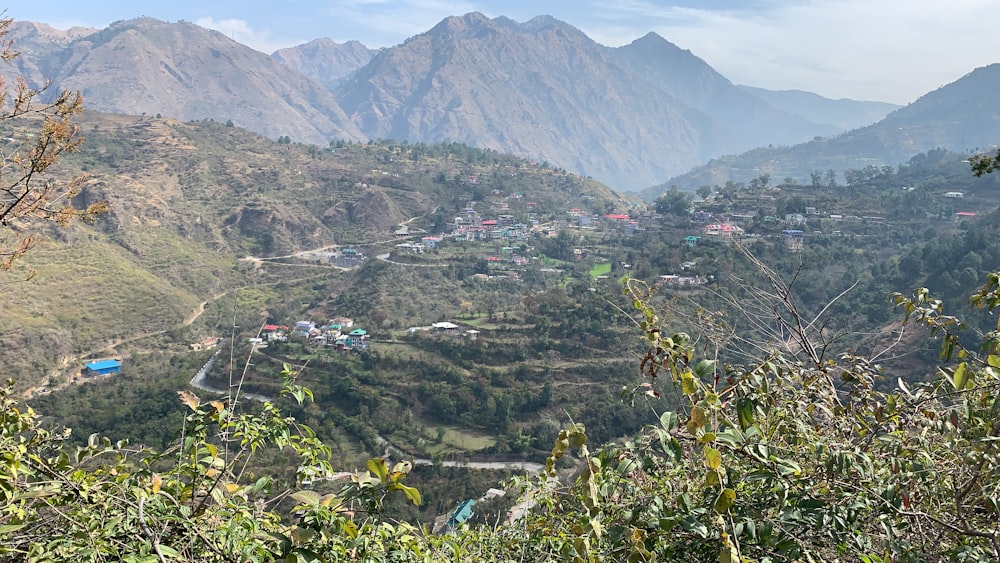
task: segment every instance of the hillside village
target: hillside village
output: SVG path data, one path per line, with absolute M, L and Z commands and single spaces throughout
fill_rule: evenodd
M 677 244 L 691 247 L 707 244 L 753 244 L 767 240 L 791 253 L 801 252 L 813 236 L 873 236 L 890 231 L 896 222 L 913 220 L 895 215 L 874 201 L 848 197 L 843 204 L 828 191 L 816 192 L 813 187 L 790 183 L 772 185 L 765 177 L 747 186 L 732 183 L 713 189 L 702 197 L 685 196 L 689 208 L 683 213 L 657 213 L 658 203 L 648 205 L 635 201 L 627 211 L 600 212 L 577 205 L 560 209 L 540 205 L 522 191 L 488 190 L 484 200 L 468 200 L 458 214 L 446 221 L 437 233 L 405 222 L 392 232 L 394 252 L 378 257 L 405 265 L 418 255 L 423 262 L 450 256 L 441 250 L 448 245 L 477 244 L 483 247 L 481 257 L 486 269 L 472 276 L 483 281 L 521 279 L 524 268 L 535 268 L 544 273 L 562 271 L 538 252 L 535 242 L 556 238 L 563 229 L 581 236 L 615 233 L 628 238 L 648 230 L 668 230 L 678 232 Z M 368 346 L 360 334 L 352 335 L 333 324 L 294 331 L 316 343 L 348 350 L 363 350 Z M 932 219 L 957 222 L 976 218 L 976 205 L 961 191 L 945 190 L 933 196 L 941 208 Z M 301 253 L 300 258 L 319 260 L 341 268 L 356 268 L 369 258 L 361 245 Z M 670 272 L 660 272 L 657 283 L 677 288 L 695 287 L 713 281 L 691 261 Z M 479 189 L 489 185 L 489 179 L 466 174 L 461 183 Z M 572 260 L 588 259 L 592 250 L 579 246 L 572 248 Z M 902 186 L 896 198 L 915 198 L 914 187 Z M 263 340 L 287 337 L 286 332 L 276 331 L 261 335 Z M 604 255 L 595 259 L 615 262 L 614 256 Z
M 354 319 L 343 317 L 335 317 L 326 323 L 318 325 L 314 321 L 304 320 L 297 321 L 291 329 L 288 325 L 265 324 L 261 327 L 258 336 L 247 339 L 250 343 L 255 344 L 257 349 L 266 348 L 268 343 L 277 342 L 288 342 L 290 338 L 297 338 L 318 346 L 329 346 L 341 351 L 349 351 L 360 352 L 368 349 L 370 336 L 367 331 L 361 328 L 354 328 Z

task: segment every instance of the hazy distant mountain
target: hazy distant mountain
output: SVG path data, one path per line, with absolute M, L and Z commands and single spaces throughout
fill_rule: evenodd
M 846 131 L 875 123 L 900 106 L 884 102 L 872 101 L 859 101 L 845 98 L 831 99 L 812 93 L 799 90 L 771 90 L 743 85 L 737 87 L 761 99 L 776 108 L 805 118 L 813 122 L 832 126 L 841 131 Z
M 329 89 L 334 89 L 353 72 L 367 64 L 378 51 L 368 48 L 358 41 L 348 41 L 344 43 L 338 43 L 328 38 L 321 38 L 293 47 L 278 50 L 270 56 L 277 61 L 324 84 Z
M 598 178 L 619 189 L 642 189 L 715 158 L 719 159 L 682 182 L 715 183 L 742 178 L 756 171 L 807 178 L 809 169 L 826 166 L 841 169 L 857 161 L 901 162 L 920 151 L 939 146 L 955 149 L 991 144 L 998 128 L 990 119 L 991 95 L 953 101 L 954 94 L 931 94 L 887 117 L 884 128 L 865 128 L 844 137 L 773 152 L 763 149 L 751 153 L 796 155 L 790 163 L 780 157 L 742 169 L 745 157 L 719 157 L 760 146 L 789 144 L 835 133 L 836 129 L 886 110 L 889 105 L 827 100 L 804 93 L 770 92 L 738 88 L 696 56 L 651 33 L 620 49 L 603 47 L 572 26 L 544 15 L 524 23 L 472 13 L 447 20 L 393 48 L 372 51 L 359 43 L 320 40 L 277 52 L 270 57 L 191 23 L 167 23 L 149 18 L 118 22 L 101 31 L 77 28 L 63 32 L 32 22 L 16 22 L 11 35 L 24 56 L 6 73 L 21 72 L 37 86 L 50 77 L 58 88 L 81 89 L 89 109 L 118 113 L 162 115 L 187 120 L 228 120 L 273 138 L 281 136 L 324 146 L 332 139 L 388 138 L 418 142 L 457 141 L 514 154 Z M 989 90 L 970 74 L 968 90 L 977 94 Z
M 367 136 L 416 141 L 456 140 L 526 156 L 594 176 L 618 188 L 637 188 L 688 167 L 732 146 L 717 123 L 661 90 L 653 88 L 617 64 L 607 49 L 571 26 L 550 17 L 541 16 L 522 24 L 503 17 L 492 20 L 477 12 L 460 17 L 449 17 L 430 30 L 382 52 L 337 89 L 338 102 Z
M 14 50 L 26 54 L 13 60 L 11 64 L 0 64 L 0 75 L 11 77 L 20 75 L 35 85 L 40 85 L 56 71 L 48 68 L 48 64 L 55 54 L 68 48 L 73 41 L 82 37 L 96 33 L 97 29 L 81 27 L 74 27 L 67 30 L 58 30 L 46 24 L 27 21 L 16 21 L 11 25 L 6 39 L 13 41 Z
M 737 151 L 768 144 L 788 144 L 806 141 L 818 135 L 828 135 L 844 130 L 811 119 L 781 106 L 771 104 L 733 84 L 704 61 L 687 50 L 683 50 L 655 33 L 650 33 L 626 46 L 608 49 L 616 61 L 653 86 L 666 92 L 718 122 Z
M 189 23 L 166 23 L 149 17 L 115 23 L 105 30 L 88 34 L 78 33 L 71 37 L 58 37 L 26 47 L 18 40 L 17 47 L 22 50 L 24 64 L 38 65 L 27 75 L 38 81 L 41 75 L 52 80 L 56 87 L 82 91 L 88 109 L 127 114 L 158 114 L 186 120 L 209 118 L 233 122 L 272 137 L 287 135 L 299 140 L 326 145 L 330 138 L 360 139 L 361 135 L 343 114 L 330 93 L 323 85 L 224 35 Z M 25 26 L 43 27 L 24 22 L 16 24 L 19 34 Z
M 811 171 L 833 169 L 839 174 L 848 169 L 860 169 L 870 165 L 895 165 L 905 162 L 916 154 L 939 148 L 960 152 L 988 150 L 1000 143 L 1000 108 L 996 103 L 996 92 L 1000 90 L 1000 64 L 993 64 L 975 70 L 958 80 L 921 97 L 914 102 L 891 113 L 878 123 L 834 137 L 782 148 L 759 148 L 740 155 L 719 158 L 642 192 L 645 199 L 653 199 L 672 185 L 685 189 L 694 189 L 699 186 L 723 184 L 728 180 L 745 182 L 762 173 L 770 174 L 774 182 L 789 177 L 806 182 Z

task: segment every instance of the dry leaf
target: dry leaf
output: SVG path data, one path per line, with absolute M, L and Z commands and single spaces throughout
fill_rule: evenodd
M 200 404 L 200 400 L 197 396 L 190 392 L 185 390 L 181 390 L 176 392 L 177 393 L 181 402 L 186 405 L 193 410 L 197 411 Z

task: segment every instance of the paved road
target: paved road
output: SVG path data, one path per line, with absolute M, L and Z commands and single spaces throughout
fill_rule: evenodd
M 219 389 L 208 386 L 205 382 L 207 374 L 212 368 L 221 350 L 218 350 L 203 366 L 190 381 L 190 385 L 200 390 L 215 394 L 224 395 L 228 395 L 230 391 L 226 389 Z M 275 399 L 263 395 L 241 392 L 241 398 L 262 402 L 271 402 Z

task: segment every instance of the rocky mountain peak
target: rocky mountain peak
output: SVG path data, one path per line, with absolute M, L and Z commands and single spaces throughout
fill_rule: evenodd
M 432 35 L 439 35 L 443 34 L 460 36 L 474 33 L 485 28 L 489 28 L 494 27 L 494 23 L 490 18 L 479 12 L 471 12 L 461 16 L 451 16 L 444 19 L 431 29 L 428 33 Z

